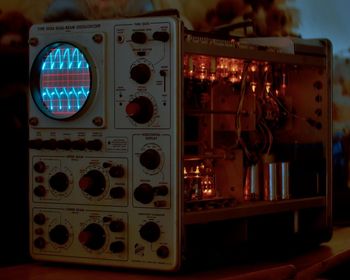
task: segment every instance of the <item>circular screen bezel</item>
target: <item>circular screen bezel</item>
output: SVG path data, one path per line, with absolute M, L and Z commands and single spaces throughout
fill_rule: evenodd
M 30 74 L 30 86 L 33 100 L 40 111 L 50 118 L 57 120 L 66 120 L 73 119 L 83 113 L 91 102 L 92 98 L 95 93 L 94 82 L 95 76 L 95 68 L 94 64 L 87 51 L 82 47 L 74 43 L 66 41 L 58 41 L 48 45 L 42 49 L 36 57 L 33 63 Z M 43 77 L 42 69 L 43 63 L 48 59 L 49 55 L 62 46 L 66 48 L 73 48 L 78 51 L 81 56 L 88 65 L 88 71 L 89 78 L 88 82 L 89 92 L 84 101 L 78 109 L 74 110 L 70 113 L 63 114 L 56 111 L 51 110 L 45 101 L 44 102 L 42 87 L 42 75 Z

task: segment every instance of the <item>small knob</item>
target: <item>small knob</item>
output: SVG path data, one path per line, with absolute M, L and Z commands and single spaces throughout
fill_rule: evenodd
M 131 39 L 134 43 L 143 44 L 147 41 L 147 35 L 143 32 L 137 31 L 132 34 Z
M 66 150 L 70 150 L 72 146 L 72 144 L 70 140 L 69 139 L 65 139 L 63 140 L 58 140 L 57 143 L 57 148 L 59 149 Z
M 80 139 L 78 140 L 72 141 L 72 149 L 75 150 L 85 150 L 86 146 L 86 141 L 84 139 Z
M 158 257 L 165 259 L 163 258 L 167 258 L 169 255 L 169 248 L 166 246 L 163 245 L 159 247 L 156 252 Z
M 65 173 L 61 172 L 58 172 L 52 176 L 49 180 L 50 187 L 55 190 L 59 192 L 63 192 L 67 190 L 69 186 L 69 179 L 67 175 Z
M 106 181 L 104 176 L 100 171 L 96 170 L 91 170 L 85 174 L 79 181 L 79 186 L 81 190 L 92 196 L 97 196 L 101 195 L 104 191 L 106 187 Z
M 125 189 L 122 187 L 114 187 L 110 189 L 110 196 L 115 199 L 119 199 L 125 197 Z
M 44 238 L 43 237 L 39 237 L 35 239 L 34 242 L 34 247 L 38 248 L 39 249 L 44 249 L 46 245 L 46 242 Z
M 44 225 L 46 221 L 46 217 L 43 213 L 39 213 L 35 215 L 33 219 L 34 220 L 34 224 L 35 223 L 38 225 Z
M 152 221 L 150 221 L 148 222 L 142 226 L 139 232 L 142 238 L 147 241 L 150 242 L 154 242 L 159 239 L 161 232 L 158 224 Z
M 163 42 L 167 42 L 168 41 L 170 37 L 168 32 L 162 31 L 158 31 L 154 32 L 152 37 L 154 38 L 152 39 Z
M 102 149 L 102 145 L 103 145 L 101 140 L 97 139 L 96 140 L 92 140 L 88 141 L 86 145 L 87 149 L 91 150 L 98 151 Z
M 143 124 L 146 123 L 151 120 L 152 116 L 153 116 L 154 110 L 153 105 L 150 99 L 144 96 L 139 96 L 131 101 L 131 102 L 127 104 L 126 108 L 126 112 L 128 116 L 134 120 L 135 122 Z
M 106 234 L 102 226 L 98 224 L 94 223 L 92 223 L 85 227 L 80 233 L 78 238 L 81 244 L 92 250 L 97 250 L 103 247 L 106 241 Z
M 42 149 L 42 144 L 43 146 L 42 142 L 44 142 L 40 139 L 31 139 L 33 140 L 29 140 L 29 148 L 31 149 L 35 149 L 39 150 Z
M 34 165 L 34 170 L 39 173 L 44 173 L 46 169 L 46 166 L 44 162 L 42 161 L 38 161 L 40 162 L 36 162 Z
M 34 195 L 36 195 L 38 197 L 44 197 L 46 194 L 46 190 L 44 186 L 42 185 L 38 185 L 40 186 L 35 187 L 33 191 Z
M 42 144 L 43 148 L 46 149 L 51 150 L 55 150 L 57 147 L 57 143 L 55 139 L 51 139 L 47 140 L 44 140 Z
M 161 159 L 159 152 L 154 149 L 147 149 L 147 150 L 143 152 L 140 156 L 139 160 L 141 164 L 141 165 L 150 170 L 154 170 L 160 165 Z
M 152 186 L 146 183 L 141 183 L 134 191 L 134 196 L 136 200 L 144 204 L 148 204 L 149 203 L 153 200 L 154 194 Z
M 161 186 L 157 186 L 153 188 L 154 194 L 160 196 L 165 196 L 167 195 L 169 191 L 167 186 L 165 185 L 159 185 Z
M 69 232 L 67 228 L 63 225 L 59 224 L 61 225 L 57 225 L 52 229 L 50 230 L 49 234 L 50 240 L 60 245 L 62 245 L 66 243 L 68 241 L 69 237 Z
M 130 71 L 130 77 L 135 81 L 140 84 L 144 84 L 149 81 L 149 80 L 151 76 L 151 71 L 148 65 L 144 64 L 145 63 L 141 63 L 132 67 L 132 68 Z
M 109 249 L 110 247 L 110 251 L 114 253 L 120 253 L 124 251 L 125 249 L 125 245 L 123 241 L 115 241 L 111 243 Z
M 119 220 L 114 220 L 116 221 L 111 221 L 109 225 L 109 229 L 113 232 L 120 232 L 124 231 L 125 227 L 125 225 L 123 221 Z
M 115 165 L 117 166 L 111 166 L 109 170 L 109 175 L 114 178 L 119 178 L 123 177 L 125 172 L 124 171 L 124 170 L 123 166 L 119 165 Z

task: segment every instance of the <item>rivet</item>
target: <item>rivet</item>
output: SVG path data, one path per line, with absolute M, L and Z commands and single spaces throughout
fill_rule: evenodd
M 92 122 L 93 122 L 94 125 L 98 126 L 102 126 L 103 124 L 103 118 L 101 117 L 95 117 Z
M 92 38 L 93 40 L 93 41 L 99 44 L 102 43 L 103 39 L 103 36 L 100 34 L 95 34 L 95 36 L 94 34 Z
M 33 117 L 29 119 L 29 124 L 33 126 L 37 126 L 39 123 L 39 121 L 37 117 Z
M 39 43 L 39 42 L 38 38 L 34 37 L 32 38 L 30 38 L 28 44 L 29 42 L 29 45 L 34 47 L 38 45 Z

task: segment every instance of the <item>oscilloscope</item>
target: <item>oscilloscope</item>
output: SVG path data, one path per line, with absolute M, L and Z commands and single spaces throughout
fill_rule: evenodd
M 236 38 L 186 30 L 179 18 L 168 16 L 35 24 L 30 31 L 29 165 L 30 251 L 34 259 L 49 261 L 173 271 L 192 261 L 203 263 L 210 259 L 235 255 L 234 245 L 259 240 L 264 243 L 311 237 L 319 242 L 329 239 L 331 234 L 331 100 L 331 46 L 328 40 L 287 38 Z

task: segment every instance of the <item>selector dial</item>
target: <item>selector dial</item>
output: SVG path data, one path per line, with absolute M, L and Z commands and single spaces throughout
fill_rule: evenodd
M 154 242 L 158 240 L 160 236 L 161 233 L 160 228 L 158 224 L 152 221 L 150 221 L 146 223 L 141 227 L 139 232 L 141 237 L 145 240 L 149 242 Z
M 153 118 L 154 109 L 153 105 L 150 99 L 144 96 L 139 96 L 134 99 L 126 105 L 126 114 L 136 122 L 142 124 L 144 124 L 151 120 L 152 116 Z
M 62 192 L 66 191 L 69 186 L 69 180 L 68 176 L 64 173 L 62 172 L 58 172 L 52 176 L 49 180 L 50 187 L 58 192 Z
M 161 157 L 158 151 L 154 149 L 147 149 L 147 150 L 143 152 L 140 156 L 140 161 L 141 165 L 150 170 L 154 170 L 157 169 L 161 162 Z
M 153 200 L 154 196 L 154 192 L 152 186 L 146 183 L 141 183 L 134 191 L 134 196 L 136 200 L 144 204 L 148 204 L 149 203 Z
M 98 250 L 102 248 L 105 245 L 106 241 L 106 233 L 102 226 L 96 223 L 92 223 L 87 226 L 80 232 L 79 236 L 79 240 L 81 244 L 88 248 L 92 250 Z
M 151 76 L 151 71 L 150 67 L 146 64 L 145 63 L 141 63 L 132 67 L 130 71 L 130 77 L 135 81 L 140 84 L 144 84 L 148 82 Z
M 100 171 L 96 170 L 90 170 L 84 175 L 83 175 L 79 181 L 79 186 L 81 190 L 90 195 L 95 197 L 101 195 L 105 191 L 106 187 L 106 181 L 105 177 Z
M 56 225 L 53 229 L 50 230 L 49 234 L 50 240 L 60 245 L 62 245 L 66 243 L 69 239 L 69 232 L 67 228 L 63 225 L 59 224 L 60 225 Z

